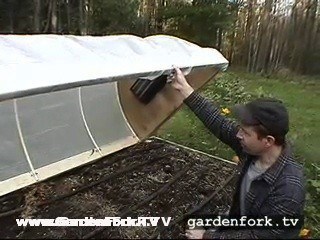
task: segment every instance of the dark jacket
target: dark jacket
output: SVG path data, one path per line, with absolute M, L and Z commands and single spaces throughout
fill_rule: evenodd
M 287 143 L 281 155 L 275 163 L 264 173 L 252 182 L 248 193 L 245 200 L 245 205 L 247 216 L 260 217 L 268 216 L 272 217 L 279 216 L 285 216 L 290 217 L 297 216 L 302 217 L 303 213 L 305 198 L 305 187 L 303 171 L 302 167 L 294 161 L 294 157 Z M 255 157 L 244 152 L 236 135 L 240 126 L 220 114 L 220 110 L 215 106 L 195 91 L 184 101 L 196 115 L 213 134 L 224 143 L 230 146 L 236 153 L 239 156 L 240 162 L 238 166 L 240 174 L 237 182 L 229 215 L 232 216 L 240 216 L 240 190 L 241 182 L 245 173 L 246 173 L 251 162 L 255 160 Z M 222 239 L 239 238 L 247 239 L 254 238 L 287 238 L 297 238 L 301 229 L 243 229 L 237 230 L 223 228 L 217 231 L 206 231 L 203 238 L 218 238 Z

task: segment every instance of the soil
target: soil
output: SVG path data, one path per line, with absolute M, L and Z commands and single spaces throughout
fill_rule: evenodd
M 217 214 L 227 211 L 231 202 L 234 179 L 226 184 L 226 179 L 235 173 L 235 165 L 216 160 L 205 155 L 193 152 L 157 139 L 150 139 L 107 156 L 99 160 L 64 173 L 39 183 L 0 197 L 0 237 L 5 238 L 36 239 L 34 238 L 58 239 L 105 238 L 109 239 L 120 238 L 129 239 L 138 238 L 185 239 L 185 221 L 180 221 L 185 214 L 200 204 L 215 192 L 213 198 L 195 213 L 200 214 L 208 213 Z M 71 219 L 82 219 L 91 217 L 97 219 L 102 219 L 106 217 L 120 217 L 118 216 L 135 218 L 142 217 L 171 217 L 170 226 L 166 227 L 160 224 L 156 226 L 142 227 L 109 227 L 83 226 L 17 227 L 16 218 L 27 218 L 54 219 L 58 217 L 67 217 Z M 161 188 L 160 194 L 151 196 Z M 172 181 L 178 173 L 179 177 L 176 181 Z M 125 172 L 128 167 L 133 167 Z M 125 171 L 122 173 L 116 174 L 120 171 Z

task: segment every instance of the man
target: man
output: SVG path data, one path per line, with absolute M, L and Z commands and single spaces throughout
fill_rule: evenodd
M 171 85 L 183 96 L 184 102 L 214 135 L 234 150 L 240 159 L 239 165 L 240 173 L 229 214 L 231 216 L 252 216 L 257 218 L 267 216 L 283 216 L 290 217 L 303 215 L 303 211 L 305 199 L 305 191 L 303 171 L 301 166 L 295 162 L 292 152 L 285 138 L 289 128 L 289 120 L 288 113 L 282 102 L 275 99 L 261 98 L 244 105 L 235 106 L 235 111 L 240 121 L 240 126 L 220 114 L 219 109 L 197 93 L 188 83 L 180 69 L 176 68 Z M 211 239 L 240 238 L 244 239 L 261 238 L 298 238 L 300 229 L 285 228 L 263 229 L 256 229 L 250 228 L 244 229 L 220 228 L 216 231 L 200 229 L 186 230 L 186 236 L 190 239 Z

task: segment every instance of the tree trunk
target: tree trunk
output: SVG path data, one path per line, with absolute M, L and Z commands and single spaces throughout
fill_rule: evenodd
M 84 10 L 83 12 L 84 4 L 84 0 L 79 0 L 79 29 L 80 35 L 85 35 L 84 17 Z
M 8 3 L 9 15 L 8 13 L 9 17 L 9 31 L 12 35 L 14 32 L 14 7 L 15 3 L 14 5 L 15 0 L 10 0 Z
M 255 48 L 253 56 L 252 65 L 252 71 L 254 72 L 258 71 L 259 63 L 259 58 L 261 50 L 262 40 L 264 39 L 265 29 L 264 23 L 262 19 L 261 21 L 262 16 L 261 16 L 262 14 L 260 10 L 259 15 L 259 17 L 256 22 L 257 27 L 255 29 L 256 32 L 255 36 L 255 40 L 256 44 L 255 43 Z
M 238 27 L 239 21 L 240 23 L 239 17 L 240 19 L 239 9 L 237 9 L 237 10 L 234 22 L 233 23 L 232 32 L 230 36 L 230 45 L 228 51 L 228 57 L 227 55 L 228 60 L 230 63 L 231 65 L 233 62 L 234 54 L 236 45 L 236 41 L 235 41 L 237 33 Z
M 162 33 L 163 31 L 164 20 L 162 16 L 160 16 L 159 11 L 159 9 L 165 7 L 166 5 L 166 0 L 157 0 L 157 5 L 155 11 L 155 29 L 157 33 Z
M 254 0 L 248 0 L 248 6 L 246 23 L 245 25 L 244 44 L 243 53 L 244 51 L 243 64 L 247 66 L 247 70 L 250 71 L 251 52 L 252 50 L 251 32 L 253 13 L 253 8 Z
M 48 33 L 56 33 L 57 29 L 57 4 L 56 0 L 50 0 L 48 5 L 47 18 L 47 22 L 45 27 L 44 32 Z
M 67 21 L 67 31 L 70 35 L 71 31 L 71 5 L 70 0 L 68 0 L 66 1 L 66 5 Z
M 41 8 L 41 4 L 40 0 L 33 0 L 34 6 L 34 33 L 38 33 L 42 32 L 40 30 L 40 22 Z
M 303 11 L 301 6 L 299 5 L 301 1 L 300 0 L 296 0 L 296 4 L 294 9 L 294 13 L 293 23 L 294 21 L 293 30 L 293 35 L 294 35 L 292 40 L 293 42 L 292 55 L 290 63 L 290 69 L 296 72 L 299 72 L 300 64 L 301 48 L 301 44 L 304 44 L 301 40 L 303 33 L 304 24 Z
M 51 12 L 52 10 L 51 15 L 51 32 L 53 33 L 57 33 L 57 0 L 51 0 L 50 2 L 52 5 Z
M 80 35 L 87 35 L 88 33 L 88 25 L 89 7 L 89 1 L 87 0 L 79 0 L 79 23 Z
M 308 3 L 306 15 L 306 27 L 305 32 L 306 30 L 305 39 L 305 45 L 303 57 L 301 60 L 302 61 L 301 72 L 303 74 L 307 72 L 308 64 L 311 55 L 314 49 L 315 44 L 313 44 L 313 35 L 315 31 L 314 30 L 316 19 L 317 2 L 314 0 L 309 0 Z
M 221 28 L 218 28 L 217 39 L 217 48 L 220 52 L 222 48 L 221 44 L 222 46 L 222 37 L 223 33 Z
M 90 14 L 91 11 L 90 6 L 90 0 L 85 0 L 85 23 L 86 33 L 87 35 L 90 31 L 89 32 L 90 27 L 89 29 L 90 24 L 89 26 Z

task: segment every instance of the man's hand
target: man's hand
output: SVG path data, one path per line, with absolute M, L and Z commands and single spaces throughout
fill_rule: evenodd
M 188 239 L 202 239 L 203 237 L 203 233 L 204 235 L 205 231 L 204 229 L 188 229 L 190 230 L 186 230 L 186 234 L 185 234 Z
M 180 92 L 184 98 L 184 99 L 188 97 L 194 90 L 188 83 L 184 75 L 180 69 L 176 67 L 175 66 L 175 71 L 173 77 L 172 76 L 172 81 L 171 85 L 172 87 Z

